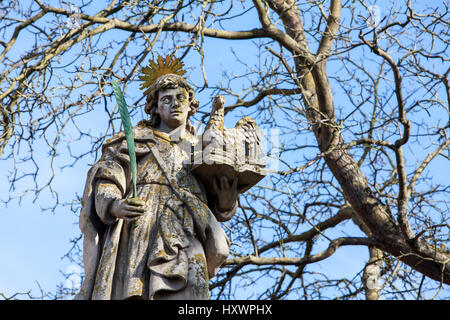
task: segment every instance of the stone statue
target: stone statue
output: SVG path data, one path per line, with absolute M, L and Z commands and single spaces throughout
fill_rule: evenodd
M 239 192 L 245 191 L 264 176 L 262 169 L 253 173 L 232 161 L 227 164 L 207 163 L 197 159 L 213 143 L 218 148 L 217 140 L 219 136 L 223 140 L 238 136 L 251 121 L 245 121 L 235 131 L 226 129 L 213 134 L 218 129 L 210 124 L 203 136 L 197 136 L 188 118 L 196 112 L 199 104 L 194 98 L 194 90 L 182 76 L 182 63 L 171 55 L 164 60 L 160 57 L 157 62 L 143 69 L 144 88 L 147 95 L 145 109 L 151 119 L 141 121 L 133 130 L 137 168 L 136 197 L 131 197 L 130 155 L 123 132 L 111 138 L 103 145 L 101 159 L 89 170 L 83 195 L 80 224 L 84 237 L 83 247 L 85 274 L 81 289 L 75 299 L 209 299 L 208 283 L 228 256 L 229 250 L 229 240 L 218 222 L 230 220 L 236 211 Z M 223 107 L 223 99 L 215 99 L 212 115 Z M 244 141 L 241 147 L 244 159 L 247 151 Z M 218 166 L 226 166 L 227 170 L 214 170 Z M 204 139 L 205 134 L 209 135 L 211 141 Z

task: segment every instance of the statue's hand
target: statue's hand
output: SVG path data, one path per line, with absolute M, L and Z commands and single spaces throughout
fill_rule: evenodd
M 132 198 L 130 199 L 126 199 L 114 200 L 111 206 L 111 213 L 114 217 L 125 220 L 130 221 L 134 220 L 138 218 L 144 214 L 145 210 L 144 205 L 145 207 L 145 203 L 142 199 Z
M 226 176 L 222 176 L 222 177 L 218 179 L 214 179 L 213 183 L 213 187 L 218 199 L 218 209 L 225 211 L 231 210 L 234 206 L 236 202 L 238 195 L 237 184 L 238 180 L 236 176 L 231 184 L 230 184 Z

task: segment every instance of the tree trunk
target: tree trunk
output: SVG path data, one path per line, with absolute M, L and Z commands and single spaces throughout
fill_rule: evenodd
M 281 18 L 287 34 L 297 42 L 298 47 L 290 50 L 293 55 L 300 87 L 306 108 L 306 115 L 317 140 L 320 151 L 325 154 L 325 162 L 341 186 L 346 199 L 369 229 L 377 243 L 377 247 L 395 256 L 414 269 L 435 280 L 450 284 L 450 254 L 446 252 L 440 252 L 434 247 L 418 239 L 410 240 L 405 239 L 398 225 L 388 214 L 386 208 L 371 190 L 367 181 L 356 162 L 343 147 L 343 139 L 334 112 L 333 97 L 326 70 L 326 58 L 331 49 L 332 43 L 329 39 L 334 38 L 340 15 L 340 0 L 331 1 L 330 12 L 325 32 L 318 52 L 315 56 L 315 63 L 310 64 L 311 57 L 304 54 L 310 52 L 306 42 L 299 10 L 295 1 L 271 0 L 268 4 Z

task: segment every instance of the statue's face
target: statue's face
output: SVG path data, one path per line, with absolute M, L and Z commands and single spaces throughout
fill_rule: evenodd
M 160 115 L 161 119 L 161 123 L 160 125 L 161 129 L 167 129 L 172 130 L 186 125 L 187 120 L 190 107 L 189 105 L 188 92 L 183 88 L 179 87 L 174 89 L 163 89 L 158 92 L 158 107 L 156 113 Z

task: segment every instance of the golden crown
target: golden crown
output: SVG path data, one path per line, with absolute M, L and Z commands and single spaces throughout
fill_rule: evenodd
M 182 62 L 172 54 L 171 55 L 166 55 L 165 59 L 159 55 L 156 62 L 152 60 L 149 60 L 149 66 L 143 67 L 141 70 L 142 75 L 138 77 L 141 81 L 145 81 L 140 85 L 140 90 L 145 90 L 144 94 L 148 93 L 152 84 L 160 77 L 167 74 L 173 74 L 181 76 L 187 72 L 183 69 L 184 63 Z

